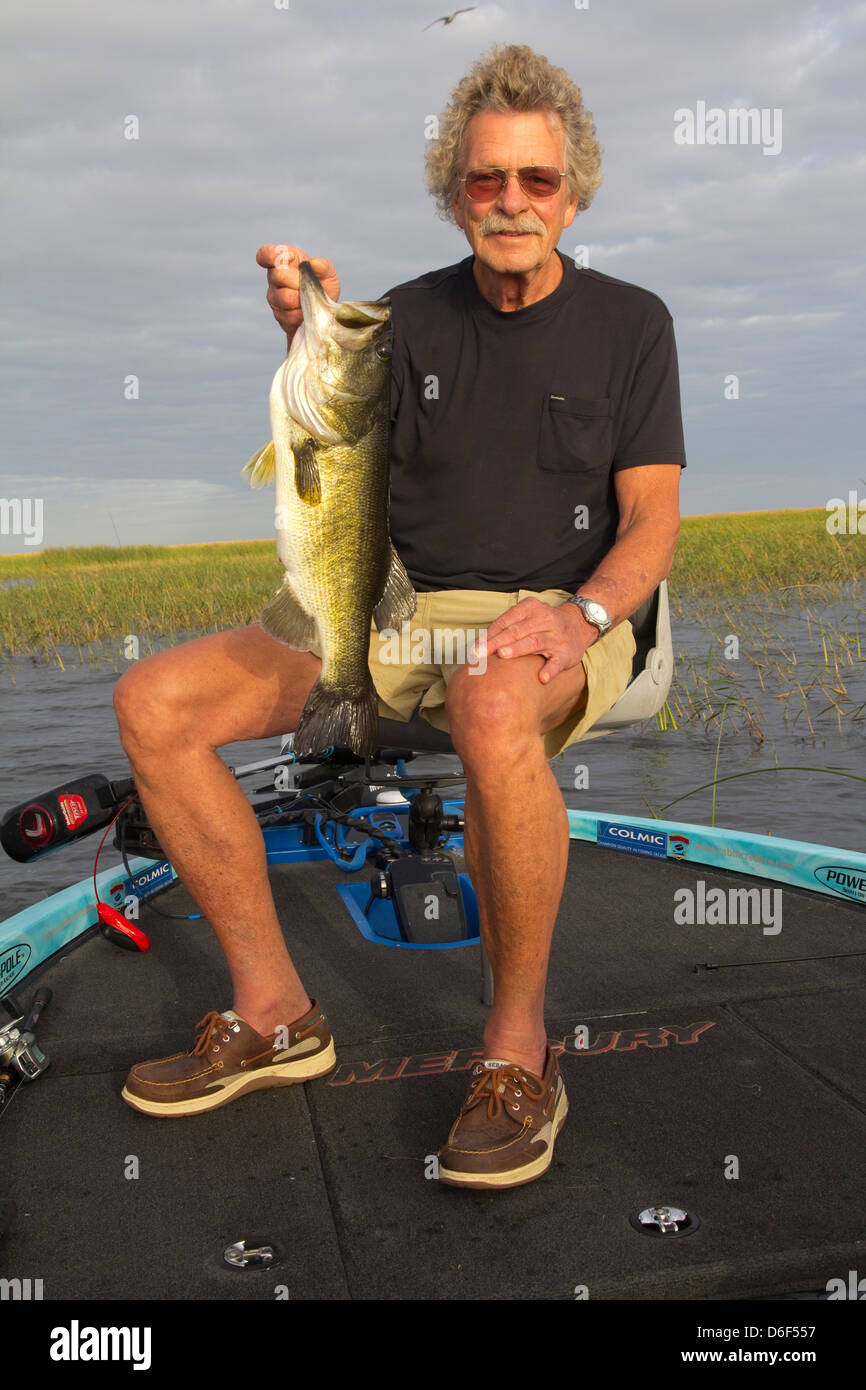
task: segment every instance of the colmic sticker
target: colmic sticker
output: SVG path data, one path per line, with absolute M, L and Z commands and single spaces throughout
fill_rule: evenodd
M 600 819 L 597 823 L 597 844 L 622 850 L 630 853 L 662 858 L 667 857 L 667 835 L 663 832 L 640 827 L 607 822 Z
M 140 898 L 145 897 L 154 892 L 159 888 L 171 881 L 173 874 L 171 863 L 164 861 L 139 872 L 124 883 L 124 891 L 126 896 L 134 895 Z

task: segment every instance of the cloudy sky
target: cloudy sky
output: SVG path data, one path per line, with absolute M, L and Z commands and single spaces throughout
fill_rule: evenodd
M 456 79 L 494 41 L 527 43 L 569 71 L 582 89 L 605 150 L 605 180 L 591 208 L 563 234 L 562 252 L 587 245 L 591 267 L 659 293 L 675 319 L 689 466 L 683 480 L 684 514 L 816 506 L 866 487 L 863 444 L 864 120 L 862 64 L 866 3 L 747 0 L 702 6 L 685 0 L 501 0 L 426 31 L 442 0 L 74 0 L 13 0 L 5 6 L 2 89 L 6 222 L 2 251 L 4 429 L 0 498 L 42 498 L 44 545 L 170 543 L 272 536 L 272 503 L 239 477 L 242 464 L 269 436 L 266 394 L 286 345 L 265 301 L 265 274 L 254 262 L 259 244 L 286 240 L 336 262 L 346 297 L 375 298 L 391 285 L 468 254 L 461 232 L 439 220 L 422 183 L 426 117 L 441 110 Z M 675 111 L 747 108 L 765 111 L 766 138 L 750 143 L 677 143 Z M 140 381 L 139 400 L 124 399 L 124 380 L 134 374 Z M 25 550 L 20 536 L 0 535 L 0 551 Z M 724 398 L 729 374 L 739 377 L 739 400 Z M 138 119 L 139 139 L 123 136 L 130 115 Z

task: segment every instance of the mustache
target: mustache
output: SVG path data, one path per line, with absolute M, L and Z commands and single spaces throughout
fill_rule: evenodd
M 541 220 L 530 213 L 525 213 L 513 218 L 507 218 L 502 213 L 492 212 L 480 220 L 477 226 L 478 233 L 483 236 L 505 231 L 544 235 L 546 230 L 545 226 Z

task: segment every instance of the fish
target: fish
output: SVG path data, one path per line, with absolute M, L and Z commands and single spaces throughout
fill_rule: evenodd
M 275 484 L 277 551 L 285 571 L 281 586 L 259 616 L 263 630 L 292 649 L 313 651 L 322 658 L 322 669 L 309 694 L 293 737 L 293 752 L 306 757 L 333 747 L 349 748 L 361 757 L 373 756 L 378 745 L 378 699 L 367 662 L 372 626 L 396 630 L 415 613 L 417 597 L 389 533 L 389 433 L 392 336 L 390 300 L 333 302 L 306 260 L 299 268 L 302 321 L 273 380 L 269 400 L 272 440 L 249 459 L 241 471 L 253 487 Z

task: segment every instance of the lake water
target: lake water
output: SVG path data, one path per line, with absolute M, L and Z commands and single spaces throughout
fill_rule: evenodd
M 709 825 L 713 814 L 711 789 L 687 795 L 717 777 L 760 771 L 717 786 L 715 824 L 866 851 L 866 782 L 825 773 L 825 767 L 866 776 L 866 588 L 851 584 L 831 603 L 766 599 L 724 611 L 706 604 L 673 623 L 677 673 L 671 701 L 679 727 L 661 730 L 655 721 L 573 747 L 552 764 L 568 807 L 649 816 L 653 810 L 672 819 Z M 73 776 L 95 770 L 114 778 L 128 773 L 113 714 L 112 688 L 127 664 L 119 646 L 94 660 L 81 659 L 76 650 L 62 652 L 65 669 L 29 658 L 6 659 L 0 668 L 0 812 Z M 90 873 L 99 837 L 92 837 L 26 866 L 0 855 L 2 918 Z M 230 745 L 220 753 L 233 766 L 278 754 L 276 740 Z M 453 770 L 456 759 L 436 758 L 443 770 Z M 739 650 L 731 655 L 730 635 L 738 636 Z M 773 771 L 791 764 L 808 771 Z M 99 867 L 112 863 L 110 848 Z

